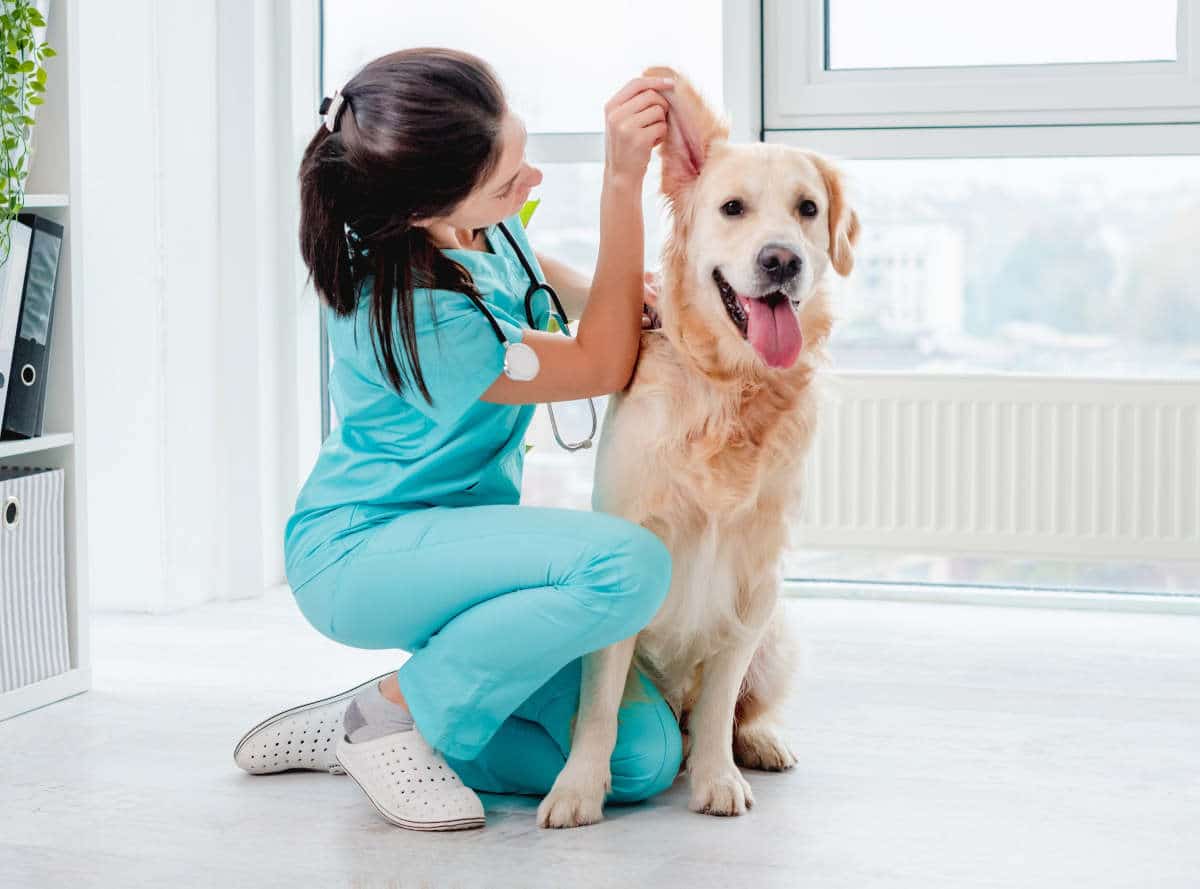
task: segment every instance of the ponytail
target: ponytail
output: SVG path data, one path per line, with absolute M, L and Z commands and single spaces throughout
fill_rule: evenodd
M 447 214 L 493 171 L 500 154 L 500 121 L 507 108 L 497 79 L 485 62 L 467 53 L 441 48 L 420 48 L 393 53 L 371 62 L 341 89 L 342 105 L 330 128 L 322 123 L 306 148 L 300 166 L 300 251 L 318 295 L 340 317 L 356 312 L 365 278 L 372 276 L 370 326 L 377 365 L 397 393 L 404 394 L 395 334 L 398 329 L 406 363 L 427 404 L 433 403 L 420 368 L 413 305 L 414 287 L 450 290 L 481 297 L 467 269 L 440 252 L 424 227 L 411 225 L 412 220 Z M 429 292 L 430 312 L 436 325 L 436 302 Z
M 322 125 L 313 137 L 304 154 L 299 173 L 300 185 L 301 214 L 299 235 L 301 255 L 309 271 L 309 278 L 318 292 L 338 315 L 343 316 L 353 312 L 353 276 L 347 239 L 345 214 L 338 205 L 345 190 L 345 167 L 341 145 L 341 133 L 331 133 Z

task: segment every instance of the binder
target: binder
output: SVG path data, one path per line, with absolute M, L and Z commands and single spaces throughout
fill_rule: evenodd
M 21 310 L 11 368 L 8 397 L 0 429 L 0 439 L 26 439 L 42 435 L 42 429 L 56 287 L 64 230 L 62 225 L 35 214 L 19 214 L 18 219 L 32 229 Z
M 15 218 L 10 224 L 10 251 L 8 257 L 0 268 L 0 420 L 4 415 L 6 402 L 10 388 L 9 374 L 12 366 L 23 292 L 32 228 Z

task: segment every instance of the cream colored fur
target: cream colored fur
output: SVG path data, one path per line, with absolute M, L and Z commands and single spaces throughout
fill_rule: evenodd
M 690 809 L 711 814 L 742 814 L 754 801 L 738 765 L 780 771 L 797 762 L 773 719 L 793 673 L 794 654 L 779 605 L 781 559 L 788 541 L 787 519 L 799 501 L 802 470 L 818 415 L 817 375 L 832 322 L 824 278 L 828 268 L 849 275 L 859 220 L 845 202 L 840 174 L 828 160 L 815 153 L 780 145 L 727 143 L 728 123 L 712 112 L 687 80 L 668 68 L 651 68 L 646 75 L 674 77 L 667 141 L 662 145 L 662 191 L 672 209 L 672 229 L 665 247 L 658 307 L 662 328 L 643 332 L 638 364 L 628 389 L 611 396 L 598 448 L 593 507 L 641 524 L 657 534 L 673 554 L 670 592 L 659 612 L 640 634 L 585 658 L 581 702 L 567 764 L 537 812 L 540 826 L 574 826 L 598 821 L 611 780 L 609 762 L 616 736 L 616 716 L 633 660 L 656 684 L 685 726 L 685 767 L 691 782 Z M 791 295 L 804 339 L 800 355 L 790 368 L 770 368 L 727 315 L 711 271 L 715 266 L 739 294 L 761 293 L 755 259 L 765 243 L 786 243 L 803 260 Z M 753 210 L 737 221 L 721 215 L 720 206 L 735 196 Z M 797 212 L 798 200 L 807 197 L 820 209 L 811 219 Z

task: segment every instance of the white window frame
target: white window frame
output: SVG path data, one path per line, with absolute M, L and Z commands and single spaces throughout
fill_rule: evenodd
M 1179 62 L 825 72 L 824 65 L 824 0 L 723 0 L 723 99 L 735 142 L 763 141 L 797 145 L 849 159 L 894 158 L 1200 154 L 1200 31 L 1200 0 L 1180 0 Z M 1010 374 L 849 373 L 833 369 L 830 381 L 847 395 L 841 406 L 854 446 L 850 451 L 870 463 L 888 448 L 888 465 L 903 466 L 918 453 L 901 442 L 894 419 L 953 406 L 954 415 L 976 414 L 974 403 L 1000 402 L 1012 410 L 1035 410 L 1047 419 L 1043 452 L 1057 454 L 1060 434 L 1074 435 L 1074 405 L 1100 406 L 1100 417 L 1155 417 L 1136 431 L 1137 441 L 1186 443 L 1200 439 L 1200 426 L 1180 439 L 1181 421 L 1200 400 L 1200 384 L 1165 381 L 1046 379 Z M 835 442 L 821 441 L 807 471 L 816 476 L 807 509 L 817 513 L 799 529 L 795 545 L 815 548 L 924 550 L 1020 556 L 1029 554 L 1028 541 L 1003 542 L 987 529 L 988 511 L 981 505 L 977 524 L 986 530 L 911 527 L 865 520 L 850 528 L 844 521 L 821 523 L 820 513 L 874 515 L 876 501 L 830 500 L 844 481 L 875 478 L 850 459 L 821 460 Z M 309 102 L 299 88 L 294 95 L 293 154 L 313 132 L 319 98 L 320 0 L 297 0 L 292 9 L 291 78 L 315 86 Z M 530 133 L 529 158 L 538 163 L 602 162 L 604 133 Z M 328 432 L 327 368 L 320 366 L 320 392 L 301 386 L 298 429 L 313 428 L 323 412 L 321 438 L 298 445 L 312 457 Z M 305 299 L 297 366 L 302 379 L 317 371 L 328 348 L 312 349 L 318 319 L 314 299 Z M 981 408 L 983 419 L 970 426 L 913 427 L 914 442 L 943 434 L 948 447 L 975 441 L 993 427 Z M 1195 523 L 1153 552 L 1159 558 L 1195 557 Z M 1071 553 L 1082 558 L 1077 541 L 1064 537 L 1038 541 L 1038 556 Z M 956 479 L 995 478 L 967 457 L 955 464 Z M 1051 514 L 1068 509 L 1078 486 L 1069 478 Z M 1136 451 L 1134 461 L 1149 474 L 1157 445 Z M 1033 388 L 1047 404 L 1018 405 L 1021 386 Z M 1185 467 L 1184 480 L 1196 486 L 1200 468 Z M 1136 552 L 1143 543 L 1126 536 L 1117 542 Z M 1116 552 L 1097 540 L 1096 559 Z M 1156 490 L 1172 490 L 1166 476 L 1156 476 Z M 1054 476 L 1057 457 L 1036 470 Z M 1153 528 L 1161 512 L 1142 510 Z M 1108 106 L 1096 98 L 1112 85 Z M 1112 84 L 1113 78 L 1140 80 L 1141 84 Z M 305 280 L 297 254 L 297 280 Z M 294 171 L 298 153 L 285 166 Z M 869 420 L 860 431 L 856 417 Z M 301 455 L 300 468 L 312 463 Z M 1013 96 L 1029 99 L 1022 107 Z
M 1200 0 L 1178 0 L 1177 61 L 990 66 L 826 70 L 826 0 L 764 0 L 764 84 L 766 128 L 772 130 L 970 126 L 1009 126 L 1107 124 L 1200 123 Z
M 1200 460 L 1188 451 L 1200 437 L 1200 382 L 1088 378 L 989 373 L 833 372 L 829 377 L 841 396 L 829 412 L 809 463 L 804 519 L 793 544 L 814 549 L 865 549 L 1051 558 L 1192 560 L 1200 550 Z M 817 150 L 838 159 L 873 159 L 1200 155 L 1200 0 L 1179 0 L 1178 62 L 825 70 L 825 1 L 763 0 L 763 140 Z M 1139 483 L 1092 497 L 1093 480 L 1129 477 Z M 908 470 L 923 464 L 929 450 L 952 455 L 911 482 Z M 1024 496 L 1029 509 L 1027 534 L 1016 530 L 1013 505 Z M 1138 527 L 1099 529 L 1101 521 L 1138 514 Z M 1048 480 L 1036 499 L 1022 493 L 1028 477 Z M 947 505 L 952 518 L 930 524 L 927 517 Z M 991 497 L 979 493 L 986 485 L 1003 492 Z M 1082 531 L 1084 515 L 1094 523 Z
M 731 119 L 731 141 L 759 141 L 761 137 L 761 102 L 760 91 L 759 30 L 761 7 L 759 0 L 722 0 L 722 53 L 724 110 Z M 604 133 L 599 131 L 576 133 L 542 133 L 530 131 L 527 151 L 529 159 L 535 163 L 603 162 Z M 664 62 L 669 61 L 669 53 L 665 53 Z

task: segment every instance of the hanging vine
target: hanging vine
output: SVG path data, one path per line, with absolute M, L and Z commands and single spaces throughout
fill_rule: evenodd
M 22 211 L 32 128 L 34 124 L 33 107 L 43 103 L 46 75 L 43 61 L 57 54 L 46 42 L 37 40 L 35 29 L 46 27 L 45 19 L 31 0 L 0 0 L 0 45 L 4 49 L 3 70 L 0 74 L 0 154 L 0 265 L 8 259 L 11 243 L 10 235 L 11 221 Z

